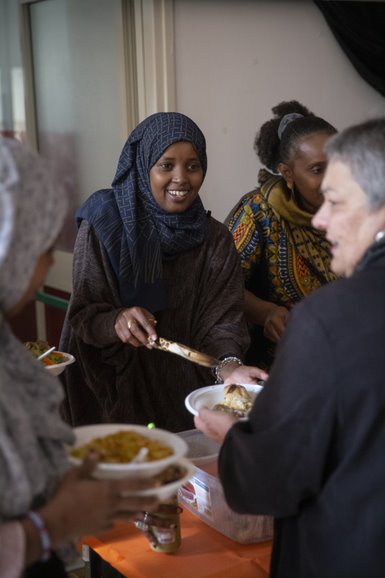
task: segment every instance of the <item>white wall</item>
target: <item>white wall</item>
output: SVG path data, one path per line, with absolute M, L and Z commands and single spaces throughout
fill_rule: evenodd
M 199 125 L 207 138 L 209 170 L 201 192 L 204 203 L 219 220 L 223 220 L 240 196 L 255 187 L 259 162 L 253 150 L 254 137 L 260 125 L 271 117 L 271 108 L 282 100 L 296 99 L 340 129 L 369 117 L 385 113 L 385 98 L 362 79 L 338 44 L 318 8 L 309 0 L 296 1 L 259 0 L 175 0 L 175 41 L 177 110 L 191 116 Z

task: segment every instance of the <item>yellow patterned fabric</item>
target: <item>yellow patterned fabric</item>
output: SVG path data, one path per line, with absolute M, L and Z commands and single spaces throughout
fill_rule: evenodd
M 290 308 L 308 294 L 336 278 L 330 269 L 331 256 L 329 243 L 321 232 L 314 229 L 311 224 L 312 215 L 299 207 L 293 194 L 287 187 L 283 177 L 268 173 L 264 168 L 259 175 L 259 187 L 243 196 L 227 218 L 226 222 L 233 236 L 236 247 L 241 259 L 246 288 L 262 299 Z

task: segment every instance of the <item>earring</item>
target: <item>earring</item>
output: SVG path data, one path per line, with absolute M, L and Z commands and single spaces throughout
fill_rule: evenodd
M 375 236 L 375 240 L 376 242 L 380 242 L 385 236 L 385 231 L 383 230 L 381 230 L 377 232 Z

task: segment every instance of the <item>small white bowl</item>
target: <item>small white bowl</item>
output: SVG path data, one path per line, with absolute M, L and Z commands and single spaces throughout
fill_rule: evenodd
M 169 500 L 174 495 L 177 493 L 178 489 L 190 479 L 192 478 L 196 470 L 195 466 L 186 458 L 182 458 L 177 461 L 177 465 L 183 467 L 185 471 L 184 475 L 179 479 L 155 488 L 148 488 L 141 490 L 125 491 L 123 492 L 126 497 L 144 497 L 148 496 L 157 498 L 160 502 Z
M 51 374 L 56 376 L 61 374 L 65 369 L 67 366 L 75 362 L 76 361 L 75 357 L 70 354 L 62 352 L 58 352 L 61 353 L 66 359 L 62 362 L 58 364 L 50 365 L 45 365 L 45 367 Z M 40 362 L 43 363 L 43 360 Z
M 133 424 L 97 424 L 77 427 L 73 429 L 75 436 L 75 443 L 69 450 L 69 459 L 74 465 L 79 465 L 82 461 L 70 455 L 71 450 L 87 443 L 96 438 L 102 437 L 122 431 L 133 431 L 147 437 L 161 442 L 172 448 L 175 453 L 162 459 L 147 462 L 137 463 L 99 463 L 93 473 L 94 477 L 101 479 L 113 479 L 129 477 L 146 478 L 156 475 L 169 465 L 179 461 L 183 457 L 187 454 L 188 447 L 185 441 L 177 435 L 171 432 L 161 429 L 150 429 L 145 426 Z
M 193 415 L 197 416 L 201 407 L 204 406 L 211 410 L 216 404 L 223 404 L 225 396 L 224 390 L 227 385 L 221 384 L 218 385 L 212 385 L 195 390 L 188 395 L 185 399 L 185 406 Z M 255 384 L 239 384 L 246 388 L 250 395 L 255 399 L 263 388 L 263 386 Z

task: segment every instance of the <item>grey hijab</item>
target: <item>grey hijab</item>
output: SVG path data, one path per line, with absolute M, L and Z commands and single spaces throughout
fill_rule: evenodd
M 60 418 L 58 408 L 63 395 L 59 380 L 51 375 L 33 359 L 20 341 L 14 336 L 6 319 L 6 311 L 20 300 L 28 287 L 39 256 L 52 246 L 62 226 L 66 208 L 66 200 L 63 194 L 52 182 L 48 168 L 36 153 L 16 141 L 0 138 L 0 520 L 12 519 L 43 503 L 52 491 L 56 482 L 68 467 L 64 445 L 73 441 L 72 431 Z

